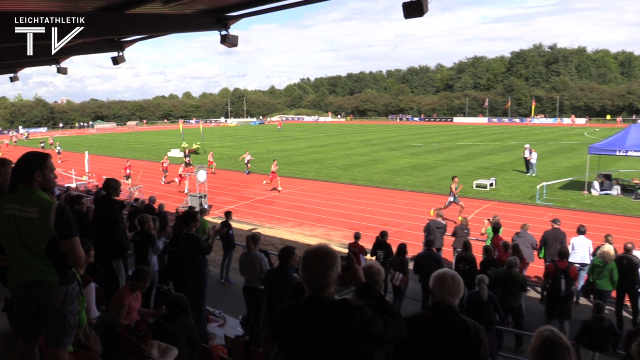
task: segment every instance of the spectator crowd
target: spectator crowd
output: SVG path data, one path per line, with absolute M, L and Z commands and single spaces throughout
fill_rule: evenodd
M 528 267 L 537 261 L 545 264 L 540 300 L 547 324 L 536 331 L 528 350 L 533 359 L 576 359 L 582 348 L 596 354 L 624 348 L 630 359 L 639 359 L 638 298 L 640 259 L 634 255 L 635 244 L 628 241 L 619 255 L 609 234 L 596 247 L 582 224 L 568 237 L 559 218 L 553 219 L 538 241 L 529 231 L 530 226 L 523 223 L 515 234 L 506 234 L 498 215 L 486 220 L 479 233 L 486 237 L 480 259 L 474 255 L 468 219 L 464 218 L 448 233 L 442 212 L 438 212 L 424 227 L 423 251 L 410 257 L 405 243 L 399 243 L 394 250 L 384 229 L 377 235 L 370 251 L 363 246 L 361 233 L 356 232 L 343 255 L 327 245 L 313 245 L 301 253 L 293 245 L 280 248 L 275 267 L 268 252 L 261 248 L 263 237 L 258 231 L 247 234 L 238 262 L 246 311 L 241 323 L 243 333 L 234 339 L 267 359 L 496 359 L 505 346 L 504 328 L 524 331 Z M 106 178 L 89 207 L 86 196 L 66 191 L 56 195 L 55 165 L 47 152 L 27 152 L 14 164 L 0 158 L 0 283 L 11 291 L 4 308 L 17 339 L 20 359 L 38 359 L 38 346 L 48 359 L 144 358 L 165 359 L 207 359 L 203 348 L 210 349 L 212 358 L 243 358 L 236 348 L 215 346 L 216 335 L 207 330 L 212 313 L 207 308 L 211 275 L 209 256 L 217 245 L 222 249 L 219 283 L 234 286 L 230 273 L 237 245 L 232 212 L 227 210 L 220 225 L 206 221 L 207 209 L 189 209 L 172 215 L 152 196 L 126 203 L 120 199 L 122 185 L 118 179 Z M 415 276 L 420 287 L 422 310 L 404 318 L 401 313 L 411 277 Z M 572 309 L 584 302 L 583 298 L 591 299 L 592 311 L 573 338 L 568 338 Z M 605 317 L 606 307 L 615 291 L 615 323 Z M 453 264 L 447 269 L 442 254 L 451 237 Z M 516 333 L 513 352 L 525 353 L 522 333 Z M 624 324 L 625 297 L 631 304 L 631 322 Z M 349 296 L 336 296 L 343 287 L 353 289 Z M 631 328 L 623 339 L 625 324 Z

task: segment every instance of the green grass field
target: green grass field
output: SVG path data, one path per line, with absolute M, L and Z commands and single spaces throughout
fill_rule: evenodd
M 447 194 L 451 176 L 457 175 L 465 186 L 460 197 L 477 197 L 526 203 L 535 203 L 535 188 L 541 182 L 585 175 L 587 146 L 599 140 L 585 136 L 585 131 L 596 138 L 605 138 L 621 130 L 616 128 L 595 129 L 582 127 L 441 125 L 345 124 L 285 124 L 280 132 L 272 125 L 205 128 L 204 152 L 193 158 L 194 164 L 205 164 L 208 151 L 213 150 L 219 169 L 243 170 L 244 166 L 237 159 L 248 149 L 254 158 L 252 170 L 258 173 L 268 173 L 272 159 L 277 158 L 280 166 L 279 174 L 285 176 L 436 193 Z M 117 133 L 58 138 L 64 151 L 82 152 L 87 150 L 92 154 L 157 161 L 172 148 L 177 148 L 183 143 L 179 130 Z M 585 183 L 583 179 L 554 185 L 549 191 L 554 206 L 640 216 L 640 203 L 631 201 L 628 197 L 586 196 L 582 193 Z M 604 156 L 600 160 L 600 170 L 640 169 L 640 158 Z M 525 176 L 522 155 L 524 143 L 530 143 L 539 153 L 538 177 Z M 497 177 L 498 187 L 489 191 L 474 190 L 471 185 L 475 179 Z M 185 129 L 185 140 L 190 144 L 200 141 L 200 129 Z M 596 171 L 599 157 L 592 157 L 592 172 Z M 619 177 L 630 178 L 640 173 L 621 173 Z M 37 146 L 37 141 L 31 141 L 28 145 Z

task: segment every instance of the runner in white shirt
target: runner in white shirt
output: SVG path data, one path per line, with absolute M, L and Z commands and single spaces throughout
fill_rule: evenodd
M 579 304 L 581 294 L 580 290 L 585 281 L 586 276 L 592 259 L 593 247 L 592 241 L 585 236 L 587 231 L 586 227 L 583 225 L 579 225 L 576 231 L 578 236 L 571 238 L 569 245 L 570 254 L 568 262 L 575 266 L 578 271 L 578 276 L 577 287 L 575 293 L 575 301 L 576 305 Z
M 532 148 L 531 150 L 529 159 L 530 163 L 530 172 L 526 175 L 536 176 L 537 170 L 537 161 L 538 155 L 535 149 Z

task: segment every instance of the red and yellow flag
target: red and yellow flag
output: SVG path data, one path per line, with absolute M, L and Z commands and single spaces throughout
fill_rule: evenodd
M 535 115 L 535 109 L 536 103 L 534 98 L 532 101 L 532 112 L 531 117 L 534 117 Z
M 511 104 L 511 100 L 509 98 L 509 100 L 505 107 L 503 108 L 508 109 L 509 108 Z

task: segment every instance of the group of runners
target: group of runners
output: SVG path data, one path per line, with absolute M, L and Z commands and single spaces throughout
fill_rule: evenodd
M 191 162 L 191 158 L 188 150 L 185 150 L 184 159 L 179 166 L 177 177 L 174 179 L 176 184 L 180 187 L 184 184 L 184 193 L 189 194 L 189 172 L 188 168 L 193 166 Z M 268 180 L 263 181 L 263 184 L 271 184 L 276 180 L 279 187 L 271 189 L 273 190 L 282 191 L 280 179 L 277 173 L 278 169 L 277 159 L 274 159 L 271 166 L 271 172 Z M 167 178 L 169 175 L 169 170 L 171 163 L 166 154 L 160 163 L 161 166 L 162 176 L 161 184 L 167 184 Z M 131 186 L 131 180 L 133 172 L 131 164 L 128 159 L 122 171 L 124 182 Z M 255 159 L 250 154 L 248 150 L 246 153 L 240 157 L 239 161 L 244 159 L 245 167 L 244 173 L 250 175 L 251 161 Z M 208 155 L 207 169 L 212 169 L 211 174 L 216 174 L 216 165 L 212 150 Z
M 55 150 L 57 154 L 58 159 L 58 163 L 61 163 L 62 159 L 61 147 L 59 142 L 55 142 L 55 147 L 54 144 L 54 139 L 51 135 L 48 140 L 50 150 Z M 44 139 L 41 138 L 40 142 L 39 143 L 40 149 L 45 152 L 45 143 Z

